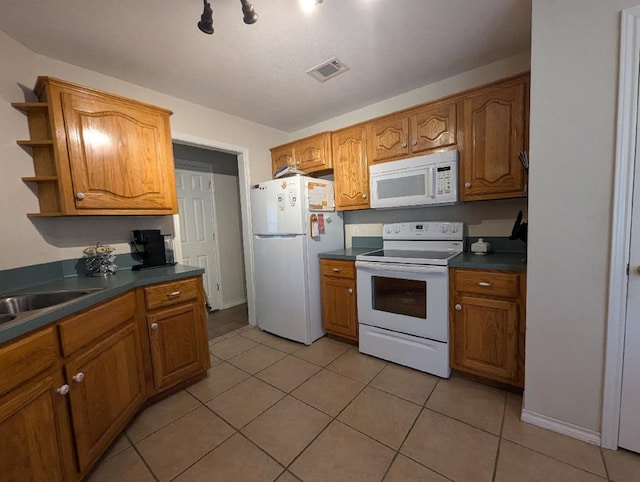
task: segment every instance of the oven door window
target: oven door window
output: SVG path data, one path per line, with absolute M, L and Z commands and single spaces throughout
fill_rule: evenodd
M 427 285 L 426 281 L 393 278 L 377 276 L 372 276 L 372 305 L 375 310 L 404 315 L 416 318 L 427 319 Z

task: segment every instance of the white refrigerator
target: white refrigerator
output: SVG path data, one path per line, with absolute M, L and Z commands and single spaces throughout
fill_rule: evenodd
M 341 213 L 335 212 L 333 182 L 304 176 L 294 176 L 262 182 L 251 187 L 251 210 L 252 216 L 256 309 L 257 326 L 261 329 L 279 336 L 309 345 L 323 335 L 321 315 L 319 253 L 344 248 L 343 222 Z

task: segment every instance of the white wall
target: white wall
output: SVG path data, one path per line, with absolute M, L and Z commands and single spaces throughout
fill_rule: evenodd
M 218 242 L 220 258 L 220 272 L 222 305 L 223 309 L 246 302 L 246 285 L 242 244 L 242 235 L 239 191 L 238 186 L 238 177 L 220 174 L 214 174 L 214 202 L 216 207 Z
M 530 157 L 529 229 L 525 409 L 596 432 L 600 432 L 608 263 L 613 181 L 619 42 L 620 11 L 638 0 L 563 0 L 533 0 Z
M 31 91 L 38 75 L 50 75 L 136 99 L 170 109 L 174 112 L 171 123 L 173 133 L 213 140 L 225 144 L 244 147 L 249 151 L 250 177 L 247 184 L 271 178 L 269 147 L 283 143 L 288 139 L 285 133 L 163 94 L 152 90 L 36 54 L 22 46 L 0 31 L 0 147 L 0 177 L 2 184 L 0 191 L 0 215 L 3 225 L 0 241 L 0 270 L 63 259 L 81 257 L 83 247 L 96 241 L 112 243 L 120 253 L 130 251 L 126 243 L 130 238 L 132 229 L 161 229 L 165 232 L 173 232 L 171 217 L 110 217 L 27 219 L 26 212 L 38 212 L 37 200 L 30 187 L 21 181 L 21 177 L 34 175 L 30 153 L 16 145 L 16 139 L 29 139 L 26 116 L 12 108 L 9 103 L 34 100 Z

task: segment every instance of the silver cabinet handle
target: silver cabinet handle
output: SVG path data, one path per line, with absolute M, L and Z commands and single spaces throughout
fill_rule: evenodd
M 478 285 L 481 286 L 486 287 L 490 287 L 491 285 L 491 283 L 487 282 L 478 282 Z
M 348 290 L 347 290 L 349 294 L 352 294 L 353 293 L 353 289 L 352 288 L 348 288 Z
M 406 148 L 407 147 L 407 143 L 405 142 L 401 144 L 401 146 L 402 148 Z
M 362 194 L 362 199 L 367 199 L 367 194 L 365 193 Z
M 168 293 L 167 296 L 169 298 L 174 298 L 180 296 L 181 292 L 179 291 L 173 291 L 175 292 Z
M 413 140 L 412 143 L 413 146 L 416 146 L 417 144 L 417 140 Z
M 79 192 L 76 194 L 76 198 L 79 200 L 83 200 L 85 198 L 85 194 L 81 192 Z
M 459 304 L 457 304 L 454 306 L 455 310 L 460 311 L 462 310 L 462 306 Z
M 296 161 L 296 165 L 300 165 L 302 163 L 299 161 L 300 160 Z
M 467 182 L 463 185 L 467 188 L 470 188 L 471 187 L 471 183 Z
M 150 326 L 151 329 L 153 330 L 157 330 L 158 328 L 158 324 L 156 323 L 152 323 Z
M 78 383 L 82 382 L 84 379 L 84 374 L 83 372 L 79 372 L 71 378 Z
M 55 391 L 61 395 L 67 395 L 69 392 L 69 385 L 65 384 L 64 384 Z
M 334 267 L 333 270 L 335 272 L 341 272 L 341 268 Z

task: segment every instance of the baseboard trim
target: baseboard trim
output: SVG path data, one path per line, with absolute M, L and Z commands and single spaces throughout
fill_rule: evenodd
M 601 442 L 601 433 L 566 422 L 562 421 L 543 415 L 523 409 L 521 413 L 521 420 L 536 426 L 546 429 L 595 445 L 600 446 Z
M 241 298 L 243 299 L 239 299 L 226 302 L 222 302 L 221 309 L 225 309 L 232 308 L 232 307 L 247 303 L 247 299 L 245 298 Z

